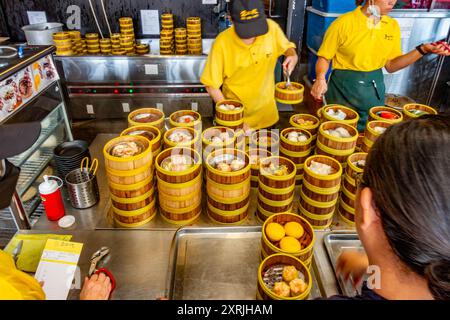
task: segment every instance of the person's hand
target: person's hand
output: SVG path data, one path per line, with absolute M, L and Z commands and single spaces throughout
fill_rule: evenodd
M 314 83 L 311 90 L 311 94 L 315 100 L 322 101 L 324 96 L 328 89 L 328 87 L 327 83 L 325 79 L 317 79 Z
M 296 55 L 288 55 L 290 56 L 286 56 L 282 65 L 283 67 L 283 72 L 286 74 L 290 75 L 296 66 L 298 61 L 298 56 Z
M 435 43 L 422 44 L 422 50 L 423 50 L 427 53 L 429 53 L 446 56 L 450 56 L 450 48 L 449 44 L 443 41 L 439 41 Z
M 346 281 L 352 276 L 353 283 L 352 283 L 355 288 L 360 284 L 369 264 L 367 256 L 364 252 L 362 252 L 355 250 L 346 250 L 342 252 L 337 261 L 337 265 L 336 269 L 337 275 L 342 275 L 345 281 Z
M 83 287 L 80 294 L 80 300 L 108 300 L 111 292 L 111 282 L 109 278 L 103 273 L 98 274 L 100 275 L 95 274 L 91 276 L 91 278 L 86 277 Z

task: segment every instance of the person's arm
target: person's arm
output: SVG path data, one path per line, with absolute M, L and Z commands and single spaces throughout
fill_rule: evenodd
M 210 86 L 206 86 L 206 89 L 211 98 L 213 99 L 215 103 L 226 100 L 221 90 L 219 89 L 214 88 Z
M 283 65 L 283 71 L 286 73 L 291 74 L 298 62 L 298 56 L 296 52 L 295 48 L 288 48 L 284 54 L 285 58 L 282 67 Z
M 322 100 L 323 96 L 326 92 L 328 88 L 326 79 L 326 75 L 329 69 L 330 65 L 330 61 L 326 59 L 323 57 L 319 56 L 316 65 L 316 79 L 312 87 L 311 91 L 311 95 L 317 100 Z
M 394 59 L 390 60 L 386 63 L 385 68 L 389 73 L 393 73 L 406 67 L 414 63 L 424 56 L 416 49 L 415 49 L 410 52 L 406 54 L 399 56 Z M 450 56 L 450 51 L 446 50 L 445 44 L 434 45 L 432 44 L 424 44 L 419 48 L 425 53 L 431 53 L 446 56 Z

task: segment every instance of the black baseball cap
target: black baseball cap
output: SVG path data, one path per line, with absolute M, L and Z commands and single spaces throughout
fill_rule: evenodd
M 264 5 L 261 0 L 231 0 L 229 4 L 229 10 L 236 33 L 242 39 L 247 39 L 263 35 L 268 32 L 268 25 L 265 13 Z

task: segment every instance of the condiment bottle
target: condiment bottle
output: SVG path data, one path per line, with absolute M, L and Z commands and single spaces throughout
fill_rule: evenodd
M 57 177 L 53 176 L 49 176 L 45 175 L 44 180 L 39 186 L 39 192 L 41 196 L 44 206 L 48 220 L 52 221 L 56 221 L 65 215 L 64 206 L 60 190 L 63 184 L 61 179 Z M 56 179 L 56 180 L 50 180 L 50 178 Z M 57 182 L 58 179 L 60 183 Z

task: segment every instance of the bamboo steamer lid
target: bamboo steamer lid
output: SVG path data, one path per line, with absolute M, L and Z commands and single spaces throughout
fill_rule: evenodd
M 67 32 L 56 32 L 55 34 L 54 32 L 52 36 L 53 40 L 71 40 L 71 37 L 69 33 Z

